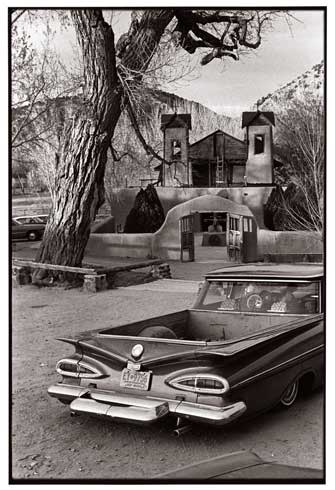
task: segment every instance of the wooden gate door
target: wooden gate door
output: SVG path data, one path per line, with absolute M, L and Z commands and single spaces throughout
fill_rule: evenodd
M 226 239 L 227 245 L 227 251 L 228 257 L 230 261 L 242 262 L 243 260 L 242 252 L 243 238 L 243 218 L 242 216 L 229 213 L 227 213 L 227 235 Z
M 253 262 L 257 261 L 257 225 L 252 217 L 243 217 L 243 239 L 242 250 L 243 262 Z
M 194 261 L 195 254 L 194 251 L 194 216 L 195 215 L 191 214 L 180 218 L 180 225 L 181 247 L 181 262 L 188 261 Z M 184 255 L 186 250 L 188 253 L 186 259 Z

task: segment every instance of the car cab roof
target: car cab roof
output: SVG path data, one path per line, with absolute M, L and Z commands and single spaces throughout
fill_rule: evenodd
M 205 275 L 205 279 L 234 278 L 260 279 L 267 278 L 309 279 L 319 278 L 323 276 L 323 264 L 319 263 L 296 263 L 292 264 L 272 263 L 260 263 L 256 264 L 233 264 L 210 272 Z

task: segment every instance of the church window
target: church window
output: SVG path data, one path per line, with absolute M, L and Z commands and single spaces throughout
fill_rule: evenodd
M 264 153 L 264 135 L 255 135 L 255 154 L 259 154 Z
M 173 157 L 178 155 L 179 153 L 180 155 L 181 147 L 181 141 L 179 140 L 172 140 L 172 155 Z

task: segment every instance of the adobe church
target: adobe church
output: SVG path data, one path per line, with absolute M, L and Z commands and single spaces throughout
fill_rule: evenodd
M 165 221 L 155 233 L 122 233 L 128 214 L 141 187 L 121 188 L 115 191 L 110 211 L 115 218 L 115 229 L 120 232 L 112 234 L 102 240 L 91 234 L 90 246 L 105 250 L 107 256 L 156 257 L 173 260 L 197 260 L 206 263 L 214 259 L 252 262 L 269 257 L 273 260 L 285 261 L 308 254 L 313 258 L 321 255 L 320 244 L 312 234 L 285 232 L 280 233 L 267 230 L 264 223 L 264 206 L 275 186 L 274 177 L 274 168 L 282 163 L 274 158 L 273 135 L 275 121 L 274 112 L 255 111 L 242 113 L 242 127 L 246 133 L 243 141 L 221 130 L 217 130 L 192 144 L 189 143 L 189 135 L 192 128 L 191 114 L 162 114 L 161 119 L 164 162 L 154 168 L 159 172 L 159 184 L 156 190 L 165 214 Z
M 154 169 L 160 171 L 162 187 L 196 187 L 201 188 L 212 187 L 273 186 L 273 128 L 275 124 L 274 112 L 257 112 L 243 112 L 242 117 L 242 128 L 245 128 L 245 137 L 244 142 L 223 131 L 219 130 L 190 145 L 189 140 L 189 133 L 191 128 L 191 114 L 167 114 L 161 116 L 161 128 L 163 135 L 164 159 L 168 162 L 160 165 Z

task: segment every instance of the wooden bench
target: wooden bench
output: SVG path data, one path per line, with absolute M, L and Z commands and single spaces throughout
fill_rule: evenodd
M 86 267 L 76 267 L 41 263 L 24 259 L 14 258 L 12 267 L 13 275 L 13 286 L 28 284 L 32 282 L 31 274 L 34 269 L 50 270 L 80 275 L 84 275 L 84 282 L 83 286 L 84 290 L 91 292 L 96 292 L 106 289 L 112 282 L 115 275 L 119 272 L 148 267 L 151 267 L 153 276 L 157 278 L 162 277 L 171 277 L 170 273 L 169 266 L 160 259 L 154 259 L 136 263 L 119 266 L 104 266 L 100 264 L 87 264 Z

